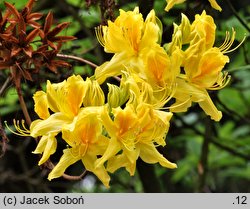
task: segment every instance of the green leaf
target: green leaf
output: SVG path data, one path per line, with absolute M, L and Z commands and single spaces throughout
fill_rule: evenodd
M 240 115 L 243 116 L 248 113 L 249 110 L 245 103 L 244 98 L 243 98 L 241 93 L 239 90 L 232 88 L 227 88 L 220 90 L 218 96 L 222 103 L 229 109 L 236 112 Z

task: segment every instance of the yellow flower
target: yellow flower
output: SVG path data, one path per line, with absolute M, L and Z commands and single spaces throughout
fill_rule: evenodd
M 36 150 L 32 153 L 39 154 L 44 154 L 38 164 L 40 165 L 48 160 L 51 154 L 55 152 L 57 145 L 56 139 L 56 135 L 62 130 L 62 127 L 68 125 L 68 128 L 72 128 L 74 125 L 74 120 L 79 112 L 82 105 L 83 100 L 85 93 L 84 82 L 80 76 L 74 76 L 74 75 L 66 79 L 68 80 L 57 84 L 51 84 L 48 80 L 47 85 L 47 92 L 39 91 L 34 94 L 35 110 L 38 115 L 41 119 L 36 120 L 31 123 L 30 130 L 30 136 L 34 137 L 42 136 L 38 144 Z M 56 113 L 50 115 L 48 109 Z
M 187 0 L 166 0 L 167 4 L 166 8 L 165 6 L 165 11 L 169 12 L 168 11 L 176 4 L 179 4 L 184 2 Z M 222 11 L 221 7 L 220 7 L 216 1 L 217 0 L 207 0 L 209 1 L 211 6 L 215 9 L 221 11 Z
M 198 86 L 188 82 L 185 78 L 177 78 L 177 88 L 173 97 L 177 100 L 175 102 L 170 108 L 171 112 L 186 112 L 188 108 L 192 105 L 192 101 L 198 103 L 205 113 L 210 116 L 212 120 L 218 121 L 221 119 L 222 115 L 221 111 L 218 110 L 211 99 L 206 89 L 205 88 L 201 88 Z
M 155 163 L 159 162 L 162 166 L 169 168 L 176 168 L 175 164 L 170 162 L 159 153 L 156 148 L 156 144 L 164 146 L 165 144 L 165 137 L 169 127 L 169 121 L 172 116 L 172 113 L 153 110 L 149 105 L 140 105 L 135 112 L 133 105 L 127 105 L 124 110 L 119 107 L 112 110 L 114 116 L 114 120 L 111 119 L 107 111 L 102 111 L 101 117 L 104 126 L 110 138 L 109 144 L 105 152 L 101 158 L 96 161 L 96 167 L 102 166 L 104 162 L 108 161 L 108 170 L 112 172 L 121 167 L 125 167 L 130 174 L 130 175 L 134 175 L 136 164 L 136 160 L 140 157 L 144 161 L 148 163 Z M 118 153 L 122 151 L 122 154 Z
M 46 93 L 44 92 L 39 92 L 34 95 L 35 103 L 35 110 L 37 110 L 38 115 L 46 115 L 46 117 L 42 117 L 43 120 L 39 119 L 32 122 L 30 129 L 32 138 L 33 137 L 41 136 L 51 132 L 56 133 L 60 132 L 62 125 L 72 123 L 74 118 L 78 113 L 82 105 L 85 94 L 85 85 L 83 79 L 79 76 L 74 76 L 74 75 L 66 79 L 68 80 L 57 84 L 51 84 L 49 80 L 47 83 L 47 89 Z M 55 113 L 48 117 L 48 108 Z M 37 98 L 39 95 L 43 95 L 44 101 L 40 102 L 43 100 Z
M 109 89 L 107 98 L 108 100 L 108 104 L 111 108 L 115 108 L 121 106 L 128 100 L 129 96 L 129 88 L 128 88 L 122 84 L 124 84 L 124 82 L 121 82 L 119 87 L 113 84 L 107 84 Z M 121 81 L 123 81 L 122 79 Z
M 225 65 L 229 62 L 229 58 L 225 54 L 235 50 L 244 40 L 236 47 L 234 49 L 230 49 L 235 39 L 235 33 L 234 29 L 231 38 L 228 32 L 226 34 L 226 38 L 221 47 L 214 47 L 216 26 L 212 17 L 208 15 L 203 11 L 201 15 L 196 15 L 195 20 L 191 25 L 191 27 L 187 26 L 187 31 L 184 31 L 184 27 L 180 26 L 176 26 L 177 30 L 182 34 L 178 37 L 181 41 L 183 36 L 188 37 L 184 39 L 189 41 L 184 44 L 189 44 L 188 48 L 183 53 L 183 59 L 182 64 L 183 70 L 176 80 L 177 84 L 177 87 L 173 97 L 177 100 L 171 107 L 171 111 L 176 112 L 182 112 L 187 110 L 187 108 L 191 106 L 192 102 L 197 102 L 207 115 L 210 115 L 213 120 L 218 121 L 222 118 L 222 113 L 218 111 L 206 90 L 217 90 L 222 88 L 227 85 L 230 79 L 227 73 L 222 72 Z M 189 36 L 183 34 L 189 31 L 191 35 Z M 182 43 L 178 46 L 182 49 Z M 189 25 L 188 23 L 184 25 Z
M 224 68 L 225 64 L 229 62 L 229 58 L 222 53 L 219 48 L 214 47 L 206 49 L 206 39 L 202 39 L 195 44 L 190 46 L 185 52 L 185 58 L 183 64 L 185 74 L 180 74 L 177 83 L 177 89 L 175 93 L 174 98 L 176 98 L 176 102 L 171 110 L 174 111 L 186 110 L 191 105 L 190 101 L 198 102 L 207 115 L 210 115 L 212 119 L 216 121 L 220 120 L 222 116 L 221 112 L 217 110 L 207 92 L 207 90 L 214 90 L 222 88 L 228 83 L 227 74 L 222 74 L 222 69 Z M 182 107 L 178 107 L 181 103 L 183 103 Z M 177 109 L 173 107 L 177 105 Z
M 211 48 L 214 44 L 215 38 L 216 26 L 215 24 L 212 16 L 206 14 L 206 11 L 203 11 L 201 15 L 197 14 L 195 15 L 195 19 L 193 23 L 191 25 L 191 31 L 190 38 L 192 39 L 190 43 L 192 46 L 192 44 L 196 44 L 199 40 L 204 39 L 205 39 L 205 43 L 204 45 L 206 49 L 207 49 Z
M 109 187 L 110 178 L 106 170 L 103 165 L 97 168 L 94 166 L 98 156 L 102 155 L 106 149 L 108 143 L 108 139 L 102 135 L 102 125 L 100 120 L 98 117 L 101 107 L 87 107 L 83 108 L 77 119 L 76 123 L 73 129 L 74 130 L 62 129 L 62 138 L 69 144 L 70 148 L 65 149 L 61 158 L 57 165 L 53 169 L 50 173 L 48 177 L 49 180 L 62 176 L 66 169 L 71 165 L 80 160 L 81 160 L 86 170 L 94 173 L 102 182 L 106 187 Z
M 143 63 L 140 57 L 142 51 L 146 48 L 150 48 L 156 44 L 159 40 L 159 36 L 161 33 L 161 27 L 158 19 L 156 18 L 154 10 L 151 11 L 144 22 L 142 15 L 139 11 L 137 6 L 134 11 L 130 11 L 126 12 L 120 9 L 120 14 L 114 22 L 108 21 L 108 26 L 101 26 L 96 29 L 97 37 L 100 43 L 104 48 L 105 51 L 111 53 L 115 53 L 112 59 L 108 62 L 106 62 L 100 66 L 96 68 L 95 73 L 96 78 L 99 83 L 103 83 L 107 77 L 113 76 L 121 74 L 122 70 L 126 70 L 126 67 L 134 66 L 134 68 L 138 68 L 143 67 Z

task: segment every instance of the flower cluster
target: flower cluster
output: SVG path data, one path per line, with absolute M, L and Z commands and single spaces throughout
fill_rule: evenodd
M 147 163 L 157 163 L 167 168 L 176 168 L 176 164 L 169 162 L 163 155 L 158 152 L 157 147 L 166 145 L 165 137 L 169 129 L 169 122 L 174 112 L 185 112 L 192 103 L 197 103 L 214 121 L 219 121 L 223 115 L 214 105 L 207 90 L 216 90 L 224 87 L 229 81 L 227 74 L 221 71 L 230 60 L 225 54 L 229 52 L 235 36 L 234 30 L 232 37 L 227 33 L 225 41 L 220 47 L 214 47 L 216 26 L 211 16 L 207 15 L 205 11 L 200 15 L 196 15 L 192 24 L 184 14 L 180 25 L 175 24 L 171 42 L 161 45 L 162 27 L 160 20 L 156 16 L 153 9 L 144 20 L 137 6 L 133 11 L 126 12 L 120 9 L 120 14 L 115 21 L 108 21 L 107 25 L 96 28 L 97 37 L 105 52 L 114 54 L 110 61 L 104 63 L 96 68 L 94 76 L 85 80 L 78 75 L 73 75 L 63 82 L 55 84 L 47 82 L 46 91 L 39 91 L 34 94 L 35 110 L 40 119 L 33 121 L 29 130 L 23 131 L 21 135 L 29 135 L 33 137 L 41 137 L 37 147 L 33 153 L 42 155 L 38 165 L 44 164 L 57 149 L 58 134 L 60 134 L 63 141 L 67 143 L 67 147 L 57 165 L 53 168 L 48 177 L 50 180 L 61 176 L 69 166 L 81 160 L 86 170 L 94 173 L 102 182 L 105 186 L 109 186 L 110 177 L 108 173 L 112 173 L 123 167 L 133 176 L 135 172 L 137 159 L 140 158 Z M 108 83 L 108 93 L 106 97 L 100 86 L 109 78 L 115 76 L 120 80 L 119 85 Z M 170 100 L 172 105 L 167 105 Z M 20 128 L 16 125 L 20 132 Z

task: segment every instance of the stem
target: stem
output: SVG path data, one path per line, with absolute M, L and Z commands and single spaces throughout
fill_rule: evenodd
M 209 146 L 212 130 L 212 125 L 210 119 L 206 118 L 205 125 L 205 132 L 204 139 L 202 147 L 200 162 L 198 166 L 199 179 L 199 183 L 198 188 L 199 192 L 207 192 L 206 184 L 206 180 L 208 168 L 208 160 L 209 150 Z
M 232 4 L 230 0 L 226 0 L 227 3 L 229 7 L 235 16 L 239 21 L 247 30 L 250 34 L 250 28 L 249 27 L 241 17 L 240 17 L 235 9 Z
M 57 57 L 68 59 L 72 59 L 78 61 L 89 65 L 95 68 L 97 67 L 97 65 L 85 59 L 75 56 L 71 55 L 57 54 Z
M 217 139 L 211 139 L 211 143 L 216 146 L 228 152 L 233 155 L 238 156 L 236 157 L 240 157 L 248 161 L 250 160 L 250 155 L 246 155 L 233 149 L 234 148 L 231 148 L 220 143 L 219 143 Z
M 64 174 L 61 176 L 65 179 L 73 181 L 77 181 L 80 180 L 86 175 L 87 171 L 85 170 L 82 174 L 78 176 L 74 176 L 66 174 Z
M 246 155 L 243 153 L 237 151 L 232 148 L 218 142 L 220 141 L 217 137 L 213 136 L 210 136 L 210 139 L 209 139 L 212 144 L 229 153 L 238 157 L 242 158 L 246 160 L 250 160 L 250 155 Z M 180 116 L 176 115 L 177 118 L 181 120 L 184 125 L 188 128 L 189 128 L 194 131 L 197 135 L 203 136 L 205 134 L 199 130 L 192 125 L 187 124 Z
M 57 54 L 57 57 L 69 59 L 71 59 L 82 62 L 83 63 L 85 63 L 95 68 L 98 67 L 97 65 L 85 59 L 75 56 L 71 55 Z M 122 80 L 117 76 L 111 76 L 119 82 Z
M 12 76 L 13 81 L 16 88 L 19 100 L 20 105 L 25 118 L 26 122 L 28 125 L 29 127 L 31 123 L 31 119 L 29 113 L 27 109 L 27 107 L 22 94 L 21 87 L 21 76 L 20 71 L 18 71 L 15 67 L 11 67 L 10 69 Z
M 28 111 L 27 108 L 26 104 L 23 97 L 22 92 L 20 87 L 16 86 L 16 88 L 18 95 L 19 100 L 21 108 L 25 118 L 26 122 L 28 125 L 29 127 L 31 123 L 31 119 Z
M 1 149 L 2 151 L 0 155 L 0 159 L 1 158 L 3 157 L 5 153 L 7 148 L 7 144 L 9 141 L 9 139 L 8 139 L 6 134 L 2 125 L 1 118 L 0 116 L 0 135 L 2 139 L 2 149 Z
M 143 186 L 144 192 L 149 193 L 157 193 L 162 192 L 162 191 L 161 187 L 160 182 L 155 173 L 155 170 L 153 165 L 147 164 L 142 161 L 143 160 L 138 160 L 137 167 L 138 172 Z
M 78 176 L 74 176 L 70 175 L 64 173 L 62 176 L 63 178 L 68 180 L 75 181 L 81 180 L 85 175 L 86 175 L 87 171 L 86 169 L 83 173 Z M 56 166 L 49 160 L 45 163 L 45 167 L 46 167 L 50 170 L 51 170 Z
M 5 81 L 3 85 L 0 90 L 0 96 L 1 96 L 9 83 L 11 79 L 10 78 L 9 76 Z

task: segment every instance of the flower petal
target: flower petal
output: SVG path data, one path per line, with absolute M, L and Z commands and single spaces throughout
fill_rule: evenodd
M 68 124 L 69 124 L 74 120 L 69 118 L 63 114 L 59 112 L 54 114 L 53 114 L 48 118 L 44 120 L 37 120 L 33 121 L 30 127 L 31 136 L 35 138 L 35 137 L 39 136 L 46 135 L 51 132 L 55 133 L 59 133 L 61 130 L 63 125 Z
M 49 180 L 53 180 L 51 179 L 57 178 L 63 175 L 65 171 L 68 167 L 76 162 L 82 158 L 78 155 L 75 156 L 72 154 L 78 150 L 71 148 L 69 149 L 65 149 L 63 152 L 63 154 L 58 163 L 49 174 L 48 179 Z
M 216 107 L 208 94 L 207 92 L 206 97 L 203 101 L 201 101 L 198 103 L 199 105 L 207 115 L 209 115 L 213 120 L 218 121 L 222 118 L 222 114 L 221 111 L 219 111 Z
M 113 173 L 120 168 L 125 167 L 126 169 L 130 174 L 132 176 L 134 175 L 136 167 L 136 161 L 133 163 L 130 162 L 127 157 L 124 153 L 117 155 L 109 159 L 107 165 L 107 170 L 112 173 Z
M 95 168 L 95 163 L 97 159 L 97 157 L 88 153 L 82 157 L 82 161 L 84 165 L 86 170 L 93 172 L 102 182 L 108 189 L 109 187 L 109 185 L 110 177 L 107 172 L 104 166 L 103 165 L 96 167 Z
M 217 10 L 222 11 L 222 9 L 218 4 L 216 1 L 217 0 L 209 0 L 210 3 L 213 8 Z
M 34 110 L 35 108 L 35 111 L 41 119 L 47 119 L 50 115 L 48 108 L 48 104 L 47 97 L 46 93 L 42 91 L 38 91 L 34 94 L 33 98 L 35 103 Z
M 151 164 L 159 162 L 163 167 L 172 168 L 177 168 L 177 165 L 174 163 L 172 163 L 165 158 L 164 157 L 163 155 L 158 152 L 153 143 L 151 144 L 142 144 L 141 142 L 140 147 L 140 156 L 143 161 Z
M 39 154 L 43 153 L 42 157 L 39 162 L 38 165 L 40 165 L 47 161 L 49 159 L 50 155 L 54 154 L 56 150 L 57 146 L 57 141 L 55 137 L 55 134 L 47 134 L 49 135 L 44 135 L 40 140 L 37 147 L 33 153 L 35 154 Z
M 118 139 L 112 138 L 111 139 L 107 148 L 105 152 L 102 157 L 97 160 L 96 160 L 95 164 L 95 168 L 102 166 L 107 160 L 117 154 L 121 149 L 121 144 L 116 140 Z

